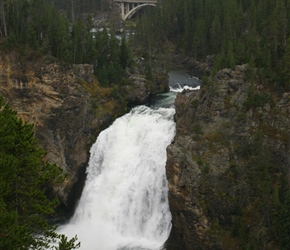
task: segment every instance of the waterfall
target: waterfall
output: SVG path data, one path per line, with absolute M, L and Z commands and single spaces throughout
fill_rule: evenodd
M 173 120 L 174 108 L 157 108 L 153 109 L 145 106 L 140 106 L 135 108 L 129 113 L 118 119 L 107 129 L 102 132 L 91 149 L 91 154 L 87 171 L 87 178 L 83 193 L 75 213 L 69 223 L 60 227 L 59 231 L 71 237 L 77 234 L 81 245 L 81 249 L 88 250 L 149 249 L 160 249 L 168 237 L 171 227 L 171 218 L 167 198 L 168 187 L 165 174 L 166 148 L 171 142 L 175 133 L 175 125 Z
M 109 128 L 101 132 L 96 142 L 91 148 L 89 164 L 87 170 L 87 178 L 83 192 L 75 213 L 70 222 L 60 227 L 57 232 L 65 234 L 70 238 L 77 235 L 83 250 L 160 250 L 167 239 L 171 228 L 171 215 L 167 199 L 168 193 L 167 181 L 165 173 L 166 155 L 166 149 L 173 139 L 175 132 L 175 125 L 173 118 L 175 111 L 173 104 L 176 93 L 188 89 L 192 90 L 199 89 L 200 81 L 196 78 L 184 73 L 176 72 L 169 73 L 170 92 L 161 95 L 151 100 L 150 105 L 154 107 L 140 106 L 135 108 L 129 113 L 116 120 Z

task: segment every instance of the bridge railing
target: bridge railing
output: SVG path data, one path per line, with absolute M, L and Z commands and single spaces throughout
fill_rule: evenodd
M 131 3 L 157 3 L 158 0 L 114 0 L 114 2 L 118 2 Z

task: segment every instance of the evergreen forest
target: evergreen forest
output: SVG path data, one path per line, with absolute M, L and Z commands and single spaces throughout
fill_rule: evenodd
M 76 10 L 75 18 L 72 21 L 65 13 L 71 9 L 71 5 L 66 5 L 71 1 L 59 1 L 27 0 L 17 1 L 9 0 L 0 2 L 0 45 L 3 51 L 17 50 L 25 56 L 29 55 L 30 58 L 48 54 L 58 59 L 63 63 L 67 65 L 74 64 L 91 64 L 95 66 L 95 73 L 98 77 L 101 84 L 106 85 L 123 81 L 125 74 L 125 68 L 131 64 L 129 49 L 124 38 L 120 40 L 116 38 L 115 33 L 113 28 L 108 27 L 98 32 L 92 32 L 93 24 L 93 19 L 89 12 L 82 16 L 83 11 L 93 8 L 98 1 L 72 1 Z
M 148 11 L 147 15 L 143 15 L 138 25 L 139 35 L 139 39 L 143 41 L 148 50 L 151 44 L 160 44 L 170 41 L 176 45 L 176 51 L 185 55 L 189 55 L 198 60 L 203 60 L 209 55 L 214 55 L 214 61 L 212 69 L 212 76 L 219 70 L 226 67 L 234 68 L 235 65 L 249 63 L 251 67 L 258 67 L 261 78 L 266 78 L 268 83 L 275 85 L 283 90 L 289 90 L 290 84 L 290 42 L 289 38 L 290 26 L 290 1 L 286 0 L 224 0 L 220 1 L 212 0 L 162 0 L 158 8 L 152 8 Z
M 73 22 L 76 19 L 83 15 L 81 14 L 87 13 L 92 14 L 99 11 L 104 12 L 110 10 L 112 2 L 111 1 L 103 0 L 45 0 L 45 2 L 49 3 L 53 3 L 55 7 L 59 10 L 64 14 L 65 14 L 68 19 L 69 20 Z
M 189 55 L 198 60 L 202 60 L 209 55 L 214 55 L 214 63 L 212 69 L 212 74 L 223 68 L 228 67 L 232 68 L 236 65 L 246 63 L 258 68 L 260 75 L 273 85 L 279 82 L 278 88 L 289 89 L 290 74 L 289 70 L 290 58 L 289 22 L 290 16 L 290 4 L 288 0 L 225 0 L 221 1 L 207 0 L 160 0 L 159 5 L 146 11 L 138 21 L 138 34 L 135 38 L 149 54 L 146 59 L 150 60 L 152 56 L 152 48 L 158 49 L 168 42 L 173 43 L 175 47 L 175 52 Z M 104 30 L 103 34 L 99 32 L 97 37 L 93 38 L 91 31 L 93 27 L 92 18 L 88 10 L 103 11 L 109 9 L 109 1 L 77 1 L 48 0 L 18 1 L 9 0 L 0 2 L 0 33 L 2 48 L 8 50 L 17 47 L 24 51 L 29 48 L 42 53 L 48 53 L 65 63 L 85 63 L 94 64 L 96 74 L 104 84 L 113 83 L 124 76 L 124 68 L 130 65 L 131 61 L 128 46 L 125 39 L 122 44 L 123 49 L 121 49 L 120 43 L 115 37 L 114 29 Z M 72 9 L 74 14 L 72 19 Z
M 134 49 L 133 44 L 138 45 L 149 65 L 152 58 L 157 52 L 166 50 L 169 43 L 173 48 L 175 53 L 189 56 L 202 62 L 208 56 L 213 56 L 211 76 L 224 67 L 234 68 L 236 65 L 248 63 L 251 69 L 257 68 L 258 80 L 279 91 L 284 92 L 290 90 L 290 0 L 159 0 L 158 7 L 150 8 L 137 20 L 137 29 L 136 42 L 129 45 L 124 36 L 121 40 L 116 38 L 113 25 L 93 34 L 92 10 L 102 12 L 110 10 L 111 2 L 104 0 L 0 0 L 0 53 L 9 53 L 14 50 L 29 59 L 49 54 L 68 67 L 73 64 L 94 64 L 94 73 L 102 86 L 118 86 L 126 83 L 127 71 L 133 63 Z M 54 228 L 48 224 L 47 220 L 58 204 L 57 200 L 48 198 L 47 188 L 57 184 L 63 180 L 63 175 L 58 166 L 45 162 L 45 153 L 40 147 L 33 133 L 33 125 L 27 124 L 17 117 L 16 111 L 12 110 L 1 97 L 0 105 L 0 249 L 46 249 L 52 241 L 60 241 L 56 249 L 73 249 L 78 248 L 77 238 L 68 239 L 63 235 L 57 235 Z M 282 249 L 289 249 L 290 200 L 288 183 L 284 189 L 284 203 L 279 207 L 280 211 L 276 224 L 278 228 Z M 280 222 L 288 223 L 279 227 Z M 249 78 L 254 77 L 249 70 Z M 149 66 L 148 72 L 152 72 Z

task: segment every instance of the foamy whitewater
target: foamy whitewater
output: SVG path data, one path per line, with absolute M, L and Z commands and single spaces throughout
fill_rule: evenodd
M 185 86 L 182 87 L 179 83 L 176 84 L 180 85 L 176 88 L 170 87 L 170 91 L 174 92 L 178 92 L 180 93 L 184 90 L 199 90 L 200 88 L 200 86 L 195 87 Z
M 145 106 L 140 106 L 135 108 L 129 113 L 118 119 L 107 129 L 100 134 L 96 142 L 92 147 L 89 165 L 87 171 L 88 175 L 81 199 L 74 216 L 68 224 L 60 227 L 59 231 L 71 237 L 77 234 L 81 245 L 81 249 L 88 250 L 144 249 L 159 249 L 168 237 L 171 227 L 171 218 L 167 198 L 167 182 L 165 174 L 166 148 L 172 141 L 175 131 L 175 125 L 173 121 L 174 108 L 159 108 L 154 110 Z
M 167 199 L 168 193 L 167 181 L 165 173 L 166 155 L 166 148 L 173 140 L 175 133 L 175 125 L 173 118 L 175 111 L 173 104 L 176 93 L 187 87 L 175 84 L 175 88 L 172 88 L 172 92 L 166 93 L 160 96 L 159 100 L 153 102 L 154 108 L 143 106 L 136 107 L 129 113 L 116 120 L 111 126 L 100 134 L 96 142 L 91 148 L 89 164 L 87 170 L 87 180 L 80 200 L 74 215 L 68 224 L 59 227 L 58 232 L 65 234 L 70 238 L 77 235 L 83 250 L 156 250 L 161 248 L 168 237 L 171 229 L 171 215 Z

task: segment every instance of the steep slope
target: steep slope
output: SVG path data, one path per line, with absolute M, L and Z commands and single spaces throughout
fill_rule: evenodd
M 175 104 L 177 130 L 175 140 L 168 148 L 168 158 L 166 168 L 169 185 L 169 201 L 172 214 L 173 226 L 166 250 L 217 249 L 273 249 L 279 239 L 279 213 L 284 201 L 281 195 L 283 191 L 283 183 L 289 180 L 290 156 L 290 93 L 279 94 L 270 88 L 247 79 L 247 65 L 237 66 L 235 70 L 225 69 L 218 72 L 211 83 L 207 83 L 200 91 L 186 92 L 178 95 Z
M 62 189 L 57 191 L 65 208 L 72 209 L 75 198 L 80 195 L 82 184 L 85 178 L 85 171 L 89 155 L 89 150 L 100 131 L 109 126 L 116 117 L 127 112 L 127 103 L 132 102 L 137 104 L 145 103 L 153 92 L 165 91 L 168 87 L 167 77 L 160 75 L 155 77 L 155 84 L 147 86 L 144 76 L 131 76 L 131 84 L 127 86 L 106 88 L 101 87 L 93 74 L 93 65 L 80 65 L 66 66 L 50 56 L 34 57 L 29 58 L 16 53 L 0 55 L 0 92 L 11 106 L 18 111 L 18 115 L 27 122 L 35 124 L 35 131 L 40 143 L 47 152 L 47 160 L 62 167 L 68 175 Z

